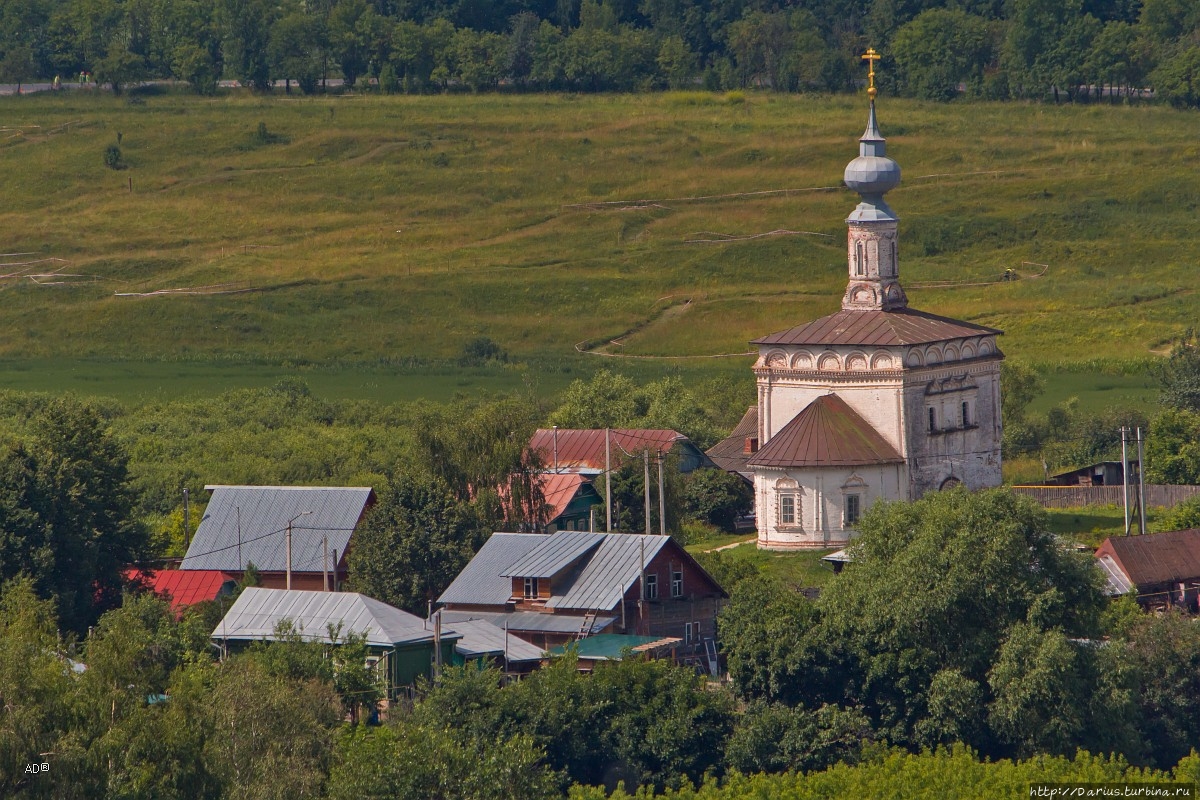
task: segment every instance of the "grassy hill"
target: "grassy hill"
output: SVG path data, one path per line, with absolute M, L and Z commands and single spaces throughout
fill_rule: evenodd
M 747 340 L 835 310 L 845 283 L 845 218 L 857 199 L 839 183 L 867 118 L 863 98 L 762 95 L 515 96 L 262 98 L 238 94 L 211 99 L 172 94 L 125 98 L 74 92 L 0 99 L 0 249 L 5 255 L 0 351 L 11 384 L 30 389 L 72 385 L 73 375 L 99 392 L 121 393 L 112 375 L 180 391 L 305 368 L 366 395 L 395 396 L 432 380 L 440 394 L 491 383 L 508 388 L 534 379 L 543 391 L 614 360 L 575 352 L 578 343 L 625 355 L 694 357 L 745 352 Z M 1002 328 L 1008 355 L 1088 375 L 1097 397 L 1147 394 L 1139 368 L 1196 318 L 1200 244 L 1192 233 L 1200 189 L 1192 179 L 1195 114 L 1159 108 L 925 104 L 884 98 L 879 122 L 905 178 L 888 199 L 901 217 L 901 270 L 914 306 Z M 460 375 L 445 366 L 476 336 L 488 336 L 533 368 Z M 621 361 L 639 374 L 747 374 L 748 358 Z M 125 169 L 107 169 L 103 151 L 119 140 Z M 1023 279 L 996 284 L 1007 268 Z M 121 296 L 184 289 L 199 293 Z

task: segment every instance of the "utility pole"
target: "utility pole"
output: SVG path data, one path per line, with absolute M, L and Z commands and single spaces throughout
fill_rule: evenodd
M 1138 474 L 1138 490 L 1139 528 L 1141 536 L 1146 534 L 1145 498 L 1144 475 L 1143 465 L 1144 460 L 1142 428 L 1137 427 Z
M 190 547 L 190 516 L 189 489 L 185 487 L 183 490 L 184 516 L 185 550 Z
M 312 511 L 305 511 L 288 520 L 286 528 L 286 587 L 289 591 L 292 587 L 292 527 L 294 522 L 301 517 L 311 515 Z
M 651 534 L 651 522 L 650 511 L 651 507 L 649 478 L 650 480 L 649 465 L 649 453 L 648 448 L 643 450 L 644 462 L 644 487 L 645 509 L 645 532 L 647 535 Z
M 610 428 L 605 428 L 605 484 L 606 526 L 606 532 L 612 532 L 612 505 L 611 476 L 611 453 Z
M 328 566 L 329 562 L 328 557 L 328 537 L 326 533 L 323 537 L 322 555 L 323 567 L 323 590 L 326 592 L 330 591 Z
M 1127 436 L 1128 430 L 1126 426 L 1122 426 L 1120 430 L 1121 436 L 1122 467 L 1123 471 L 1122 483 L 1123 493 L 1124 523 L 1124 535 L 1128 536 L 1130 531 L 1129 488 L 1129 480 L 1130 476 L 1128 455 L 1127 450 Z
M 665 511 L 665 499 L 663 479 L 663 458 L 660 452 L 657 459 L 658 477 L 659 510 L 660 514 L 659 527 L 659 532 L 661 536 L 666 536 Z

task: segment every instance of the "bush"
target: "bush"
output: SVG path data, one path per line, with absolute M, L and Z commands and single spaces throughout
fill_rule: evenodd
M 122 159 L 122 153 L 120 149 L 117 145 L 113 144 L 108 146 L 104 152 L 104 163 L 107 168 L 114 170 L 119 170 L 125 168 Z

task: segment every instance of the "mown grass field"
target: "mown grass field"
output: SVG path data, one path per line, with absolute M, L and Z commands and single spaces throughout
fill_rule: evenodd
M 0 249 L 5 255 L 0 371 L 14 388 L 49 389 L 83 386 L 83 392 L 121 396 L 206 392 L 298 372 L 321 392 L 383 399 L 526 387 L 545 394 L 601 366 L 617 366 L 641 376 L 747 374 L 748 359 L 684 358 L 745 352 L 748 340 L 835 310 L 845 283 L 844 219 L 857 201 L 839 182 L 866 120 L 863 98 L 759 95 L 652 94 L 631 96 L 256 97 L 239 93 L 208 100 L 175 93 L 129 99 L 75 92 L 0 99 Z M 1192 179 L 1195 113 L 1145 107 L 926 104 L 884 98 L 880 123 L 905 180 L 888 198 L 901 217 L 901 271 L 914 306 L 1004 329 L 1008 355 L 1067 371 L 1051 374 L 1049 395 L 1080 395 L 1084 405 L 1153 398 L 1140 369 L 1196 318 L 1200 246 L 1192 232 L 1200 190 Z M 527 366 L 458 372 L 450 364 L 475 336 L 491 337 Z M 118 293 L 218 286 L 243 293 L 120 297 Z M 606 351 L 670 359 L 629 360 L 578 354 L 577 342 L 608 343 Z M 107 169 L 103 150 L 119 138 L 126 169 Z M 802 232 L 719 243 L 696 241 L 781 231 Z M 1007 268 L 1027 277 L 1011 283 L 993 283 Z

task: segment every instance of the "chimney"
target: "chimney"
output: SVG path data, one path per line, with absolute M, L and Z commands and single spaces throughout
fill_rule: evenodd
M 759 447 L 758 437 L 747 437 L 745 440 L 743 455 L 752 455 L 758 451 Z

